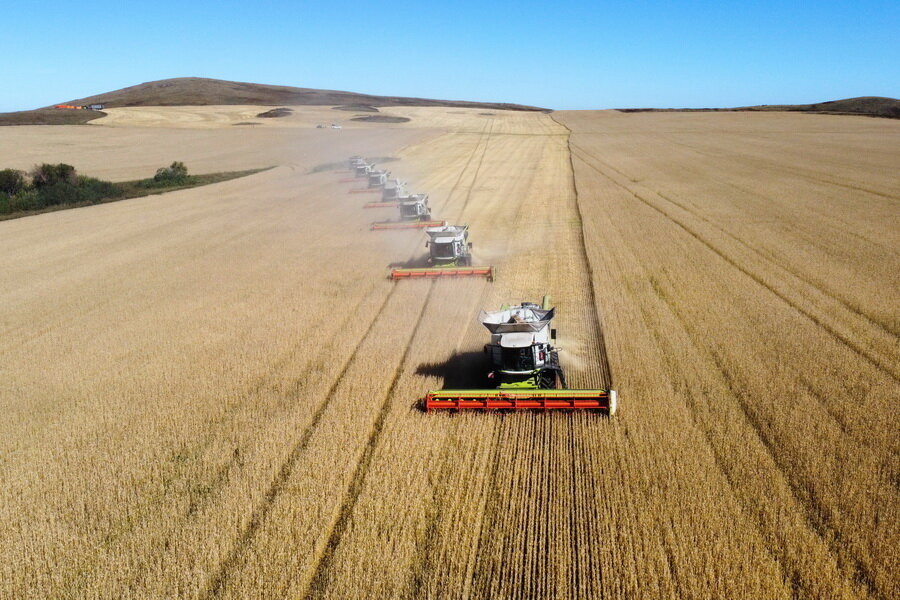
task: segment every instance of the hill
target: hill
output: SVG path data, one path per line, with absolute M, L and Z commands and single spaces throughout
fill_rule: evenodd
M 644 108 L 616 109 L 622 112 L 628 113 L 637 112 L 708 112 L 761 111 L 804 112 L 825 114 L 856 115 L 890 118 L 900 118 L 900 100 L 884 97 L 877 97 L 867 96 L 810 104 L 788 105 L 764 105 L 730 108 Z
M 83 110 L 61 110 L 48 107 L 32 110 L 4 113 L 0 113 L 0 126 L 21 125 L 80 125 L 101 117 L 107 114 L 101 111 Z
M 99 103 L 108 108 L 142 106 L 231 105 L 320 105 L 340 107 L 346 106 L 353 111 L 363 105 L 377 112 L 376 106 L 432 106 L 499 109 L 527 111 L 548 111 L 543 108 L 510 103 L 475 102 L 361 94 L 352 92 L 239 82 L 195 77 L 185 77 L 148 82 L 84 98 L 69 100 L 62 103 L 80 106 Z M 0 125 L 43 125 L 82 124 L 105 114 L 98 111 L 80 111 L 62 110 L 46 107 L 37 110 L 0 113 Z
M 80 105 L 100 103 L 107 107 L 145 106 L 222 105 L 357 105 L 380 106 L 439 106 L 485 108 L 534 111 L 545 110 L 537 107 L 506 103 L 485 103 L 449 100 L 368 95 L 351 92 L 238 82 L 204 78 L 188 77 L 148 82 L 114 91 L 71 101 L 72 104 Z

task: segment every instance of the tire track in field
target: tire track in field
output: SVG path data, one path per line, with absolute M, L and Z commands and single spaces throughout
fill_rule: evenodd
M 464 176 L 477 153 L 480 146 L 485 140 L 489 126 L 492 127 L 493 123 L 493 118 L 491 120 L 485 123 L 479 135 L 479 139 L 465 164 L 461 170 L 449 193 L 447 195 L 439 210 L 443 211 L 447 207 L 461 183 Z M 474 178 L 472 183 L 474 184 Z
M 396 389 L 412 347 L 412 341 L 416 338 L 428 305 L 435 288 L 435 281 L 432 280 L 402 355 L 395 369 L 389 388 L 382 401 L 377 418 L 370 431 L 366 445 L 357 463 L 336 519 L 330 528 L 328 537 L 323 550 L 319 556 L 311 577 L 301 597 L 310 598 L 320 596 L 325 592 L 335 553 L 351 519 L 355 507 L 362 490 L 368 470 L 380 441 L 386 418 L 392 407 Z
M 587 291 L 592 310 L 590 311 L 592 324 L 600 358 L 600 368 L 603 379 L 604 388 L 613 389 L 613 382 L 606 343 L 595 290 L 595 276 L 593 266 L 587 252 L 584 229 L 585 225 L 584 217 L 579 196 L 573 161 L 573 145 L 571 139 L 571 130 L 565 125 L 558 121 L 550 115 L 555 122 L 566 129 L 568 133 L 567 140 L 569 171 L 569 180 L 579 221 L 578 234 L 578 246 L 580 259 L 584 266 L 588 278 Z
M 238 536 L 232 550 L 219 564 L 207 579 L 198 597 L 204 600 L 215 598 L 222 592 L 232 570 L 238 565 L 245 551 L 266 519 L 293 472 L 294 467 L 304 451 L 323 416 L 333 400 L 337 388 L 356 357 L 361 347 L 369 336 L 382 312 L 397 289 L 395 285 L 386 295 L 378 309 L 372 313 L 373 317 L 366 330 L 357 342 L 329 388 L 323 400 L 315 410 L 310 421 L 271 481 L 263 498 L 252 512 L 251 517 Z
M 838 303 L 851 313 L 858 316 L 875 329 L 892 336 L 896 336 L 896 332 L 890 330 L 883 324 L 873 319 L 869 316 L 840 296 L 822 286 L 802 273 L 768 255 L 751 244 L 696 211 L 689 208 L 684 204 L 658 191 L 654 190 L 656 194 L 671 204 L 680 208 L 752 252 L 763 261 L 789 274 Z
M 769 263 L 785 271 L 844 306 L 847 310 L 869 322 L 872 326 L 896 337 L 896 332 L 867 314 L 837 293 L 824 287 L 808 276 L 758 249 L 701 214 L 657 190 L 653 190 L 656 194 L 706 223 L 750 250 Z M 872 240 L 848 229 L 848 222 L 840 218 L 832 212 L 823 212 L 810 207 L 809 210 L 824 220 L 838 221 L 841 225 L 837 226 L 830 224 L 826 226 L 864 241 L 872 245 L 892 251 L 893 248 L 878 241 Z M 738 184 L 728 179 L 705 173 L 695 171 L 698 175 L 726 186 L 744 194 L 758 198 L 766 202 L 771 202 L 770 198 L 754 190 Z M 685 144 L 663 137 L 669 143 L 686 148 L 690 152 L 709 156 Z M 604 166 L 613 170 L 635 183 L 636 180 L 602 161 Z M 593 157 L 596 162 L 601 163 L 599 159 Z M 822 246 L 816 245 L 816 247 L 825 250 Z M 587 152 L 582 147 L 581 152 Z
M 459 211 L 459 218 L 461 219 L 471 199 L 475 189 L 475 184 L 483 165 L 485 156 L 489 145 L 494 127 L 494 121 L 492 118 L 489 123 L 490 127 L 485 135 L 483 148 L 477 164 L 473 178 L 466 195 L 463 205 Z
M 328 578 L 332 568 L 336 551 L 352 517 L 357 501 L 363 489 L 367 473 L 379 444 L 384 422 L 391 408 L 394 393 L 411 348 L 425 314 L 431 296 L 435 286 L 435 281 L 431 281 L 431 286 L 422 305 L 421 311 L 400 361 L 362 456 L 358 462 L 337 518 L 332 528 L 325 546 L 310 580 L 301 596 L 305 598 L 312 598 L 323 595 L 328 590 Z M 442 205 L 442 210 L 449 204 L 459 189 L 476 156 L 479 157 L 466 197 L 464 207 L 468 204 L 481 169 L 494 123 L 492 118 L 483 128 L 474 147 Z M 429 563 L 428 556 L 424 555 L 413 569 L 409 584 L 411 588 L 415 589 L 424 584 L 424 566 Z M 439 521 L 436 517 L 428 522 L 433 530 Z M 479 309 L 474 304 L 471 313 Z M 464 333 L 460 337 L 457 348 L 462 341 Z
M 815 205 L 807 204 L 804 210 L 814 214 L 824 221 L 827 226 L 839 232 L 850 236 L 887 251 L 896 253 L 895 248 L 890 244 L 885 244 L 882 240 L 874 239 L 850 230 L 851 224 L 833 211 L 821 210 Z M 728 179 L 717 177 L 713 174 L 706 173 L 702 176 L 718 182 L 742 193 L 757 197 L 767 202 L 772 201 L 768 197 L 751 188 L 744 187 Z M 664 136 L 659 137 L 675 146 L 681 146 L 688 153 L 698 154 L 702 156 L 709 156 L 685 144 L 673 140 Z M 830 221 L 836 221 L 837 225 L 830 223 Z M 711 158 L 722 158 L 717 155 Z M 820 184 L 823 182 L 813 181 Z
M 817 183 L 839 187 L 853 191 L 857 191 L 870 194 L 894 201 L 900 200 L 900 197 L 888 192 L 883 192 L 859 185 L 834 181 L 816 172 L 798 168 L 788 168 L 782 165 L 751 154 L 741 153 L 732 148 L 739 162 L 747 164 L 755 163 L 765 170 L 778 172 Z M 699 149 L 683 142 L 678 142 L 668 139 L 673 144 L 681 146 L 700 155 L 718 159 L 722 159 L 721 155 Z
M 817 496 L 814 490 L 790 476 L 790 466 L 780 455 L 775 437 L 751 407 L 753 402 L 748 393 L 734 378 L 719 356 L 702 342 L 702 335 L 693 330 L 689 321 L 670 298 L 654 288 L 657 295 L 675 317 L 695 348 L 712 362 L 718 372 L 718 377 L 737 404 L 761 444 L 782 476 L 809 529 L 816 535 L 838 564 L 849 564 L 852 575 L 862 583 L 873 597 L 882 597 L 871 569 L 855 554 L 850 546 L 840 544 L 841 530 L 830 523 L 829 510 Z M 692 419 L 699 430 L 703 432 L 718 461 L 724 461 L 724 457 L 719 456 L 720 451 L 692 413 Z M 792 567 L 792 579 L 798 578 L 799 572 Z M 732 476 L 723 470 L 733 487 Z M 658 343 L 662 342 L 658 333 L 653 331 Z
M 784 294 L 771 286 L 761 277 L 739 263 L 685 224 L 630 188 L 616 180 L 586 158 L 586 156 L 596 162 L 601 162 L 581 148 L 574 146 L 581 154 L 577 156 L 587 166 L 661 215 L 684 231 L 726 262 L 760 286 L 768 291 L 830 335 L 867 362 L 877 370 L 881 372 L 896 382 L 900 382 L 900 378 L 889 365 L 883 364 L 881 360 L 870 355 L 867 351 L 807 310 Z M 621 174 L 617 169 L 609 168 Z

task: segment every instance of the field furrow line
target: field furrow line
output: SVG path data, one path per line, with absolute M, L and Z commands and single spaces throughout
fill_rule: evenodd
M 714 431 L 708 428 L 698 411 L 701 400 L 691 392 L 692 388 L 675 358 L 667 358 L 665 363 L 670 372 L 667 378 L 674 382 L 684 379 L 687 390 L 685 398 L 691 420 L 698 431 L 702 434 L 719 470 L 732 490 L 732 494 L 744 511 L 749 515 L 763 539 L 783 536 L 775 523 L 767 523 L 754 498 L 748 498 L 738 474 L 729 460 L 728 451 L 721 447 Z M 792 479 L 787 466 L 775 456 L 774 440 L 766 432 L 766 427 L 750 413 L 751 408 L 745 393 L 736 387 L 737 383 L 730 380 L 724 364 L 715 362 L 721 380 L 737 404 L 743 417 L 780 474 L 784 485 L 802 514 L 806 513 L 806 528 L 819 542 L 837 564 L 845 564 L 835 552 L 834 540 L 839 538 L 839 532 L 825 531 L 815 527 L 815 520 L 810 515 L 811 508 L 803 503 L 799 490 L 803 488 L 803 483 Z M 769 547 L 768 552 L 782 571 L 785 581 L 793 581 L 795 586 L 800 585 L 808 592 L 809 578 L 824 574 L 812 573 L 797 566 L 781 547 L 783 542 L 777 542 L 774 547 Z M 658 328 L 651 325 L 655 320 L 652 314 L 659 314 L 638 301 L 637 305 L 658 346 L 663 349 L 666 357 L 675 356 L 675 350 L 669 347 L 672 342 L 671 335 L 664 336 Z M 684 331 L 688 333 L 689 324 L 667 297 L 654 287 L 657 296 L 677 319 Z M 690 331 L 692 346 L 708 355 L 707 346 Z M 857 561 L 853 561 L 852 569 L 857 572 Z M 608 225 L 615 228 L 615 222 L 610 218 Z M 579 156 L 583 164 L 591 166 Z
M 580 149 L 582 155 L 578 157 L 588 166 L 637 199 L 650 208 L 659 213 L 721 258 L 727 263 L 745 275 L 821 328 L 875 368 L 896 382 L 900 382 L 900 377 L 892 365 L 884 364 L 878 357 L 874 357 L 863 348 L 843 334 L 769 284 L 758 275 L 737 262 L 731 257 L 681 221 L 606 173 L 595 164 L 583 157 L 596 158 Z
M 375 451 L 379 444 L 385 421 L 393 404 L 396 389 L 409 355 L 413 340 L 418 334 L 427 306 L 435 288 L 435 281 L 431 281 L 426 295 L 400 360 L 396 366 L 388 391 L 383 399 L 376 419 L 369 434 L 366 445 L 359 459 L 335 520 L 331 527 L 323 549 L 317 561 L 310 579 L 304 587 L 305 592 L 301 595 L 305 598 L 313 598 L 325 593 L 335 552 L 346 529 L 360 494 Z
M 276 475 L 270 483 L 260 503 L 254 510 L 248 522 L 240 533 L 231 551 L 208 578 L 199 597 L 203 599 L 212 599 L 219 595 L 232 569 L 239 564 L 243 553 L 268 515 L 276 500 L 290 477 L 296 463 L 302 454 L 320 421 L 333 399 L 338 386 L 356 357 L 359 350 L 372 331 L 384 308 L 397 288 L 392 287 L 373 316 L 365 332 L 359 339 L 343 364 L 341 369 L 329 388 L 322 401 L 313 413 L 310 421 L 280 467 Z
M 688 202 L 680 202 L 664 194 L 658 190 L 653 190 L 656 194 L 726 235 L 764 259 L 770 264 L 785 271 L 839 303 L 847 310 L 865 320 L 874 327 L 892 335 L 898 334 L 891 327 L 872 317 L 848 300 L 837 290 L 830 290 L 821 283 L 784 263 L 775 256 L 764 252 L 716 223 L 714 219 L 703 216 L 700 212 L 687 206 Z M 864 241 L 874 246 L 896 255 L 897 251 L 893 245 L 882 240 L 874 240 L 853 231 L 853 224 L 843 219 L 833 210 L 825 210 L 813 204 L 806 203 L 802 210 L 812 212 L 820 217 L 835 234 L 845 234 Z M 689 171 L 709 181 L 714 181 L 746 195 L 756 198 L 766 203 L 771 203 L 773 199 L 750 187 L 738 184 L 734 180 L 719 176 L 717 171 L 707 172 L 694 168 Z M 810 236 L 810 243 L 827 252 L 828 245 L 822 246 L 823 235 Z M 594 157 L 597 162 L 635 183 L 633 178 Z M 681 145 L 668 138 L 663 138 L 672 144 Z
M 877 190 L 860 185 L 835 181 L 819 173 L 803 170 L 795 165 L 791 168 L 785 167 L 779 163 L 763 159 L 757 156 L 738 152 L 732 147 L 731 152 L 735 154 L 737 159 L 748 164 L 754 164 L 761 165 L 760 169 L 767 172 L 772 171 L 800 178 L 815 183 L 829 185 L 855 191 L 867 193 L 894 201 L 900 200 L 898 196 L 894 194 Z M 685 143 L 667 139 L 670 143 L 683 147 L 700 155 L 716 159 L 722 159 L 720 155 L 693 147 Z
M 595 288 L 596 283 L 594 269 L 587 251 L 584 231 L 585 223 L 579 195 L 573 160 L 573 145 L 571 139 L 571 130 L 560 122 L 554 119 L 559 124 L 567 129 L 569 133 L 567 137 L 569 176 L 569 180 L 579 221 L 578 232 L 578 246 L 580 257 L 588 277 L 587 291 L 591 307 L 593 333 L 596 337 L 596 343 L 600 356 L 600 368 L 603 380 L 603 386 L 607 388 L 613 388 L 613 380 L 609 360 Z
M 760 250 L 750 243 L 715 223 L 695 210 L 659 191 L 653 190 L 657 195 L 668 202 L 693 216 L 749 250 L 762 261 L 778 269 L 802 282 L 841 305 L 844 309 L 863 320 L 868 325 L 877 330 L 896 338 L 897 332 L 893 331 L 852 305 L 846 300 L 817 282 Z
M 862 582 L 873 598 L 887 598 L 880 592 L 874 576 L 866 564 L 855 554 L 849 546 L 840 544 L 841 534 L 840 530 L 829 524 L 828 509 L 817 499 L 815 491 L 803 482 L 791 476 L 792 469 L 780 456 L 777 442 L 766 426 L 751 407 L 752 400 L 748 391 L 737 382 L 716 352 L 706 348 L 688 320 L 674 303 L 663 294 L 660 298 L 678 320 L 696 349 L 710 359 L 717 369 L 719 378 L 739 406 L 744 417 L 775 466 L 781 473 L 797 506 L 801 507 L 810 531 L 814 532 L 839 564 L 848 565 L 857 580 Z M 718 457 L 719 452 L 716 445 L 709 443 Z M 698 421 L 694 419 L 695 424 L 702 430 Z
M 484 597 L 482 590 L 476 584 L 477 572 L 485 559 L 494 558 L 481 551 L 489 536 L 486 516 L 492 505 L 491 500 L 495 499 L 497 478 L 502 463 L 500 455 L 503 447 L 502 441 L 505 421 L 493 426 L 494 434 L 490 451 L 484 454 L 489 462 L 488 475 L 483 478 L 476 512 L 477 518 L 476 527 L 478 531 L 475 537 L 476 542 L 469 548 L 466 564 L 466 568 L 461 597 L 467 599 L 473 597 Z M 484 560 L 478 557 L 484 553 Z
M 491 140 L 491 136 L 494 126 L 494 120 L 492 119 L 489 123 L 490 127 L 485 136 L 481 153 L 470 185 L 463 204 L 459 211 L 459 218 L 461 219 L 472 197 L 475 187 L 475 183 L 477 180 L 482 168 L 487 150 Z
M 488 134 L 487 130 L 492 121 L 485 123 L 479 135 L 479 137 L 468 159 L 463 167 L 460 171 L 458 176 L 452 187 L 441 206 L 440 210 L 443 211 L 451 201 L 456 191 L 459 187 L 465 174 L 468 170 L 470 165 L 478 153 L 478 151 Z

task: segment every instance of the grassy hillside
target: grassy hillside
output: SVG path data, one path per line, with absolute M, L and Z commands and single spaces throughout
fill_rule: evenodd
M 139 106 L 220 105 L 248 104 L 253 105 L 351 105 L 390 106 L 437 106 L 470 107 L 518 110 L 544 110 L 537 107 L 505 103 L 487 103 L 371 95 L 349 92 L 238 82 L 192 77 L 148 82 L 114 91 L 70 101 L 77 105 L 100 103 L 108 107 Z
M 635 112 L 707 112 L 730 111 L 772 111 L 805 112 L 826 114 L 859 115 L 890 118 L 900 118 L 900 100 L 891 98 L 866 96 L 811 104 L 787 105 L 764 105 L 730 108 L 642 108 L 616 109 L 622 112 L 628 113 Z
M 50 108 L 42 108 L 34 110 L 0 113 L 0 126 L 19 125 L 80 125 L 101 117 L 107 114 L 101 111 L 77 110 L 66 110 Z

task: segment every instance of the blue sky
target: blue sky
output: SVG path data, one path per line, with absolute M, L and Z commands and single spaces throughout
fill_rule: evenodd
M 524 103 L 559 109 L 630 107 L 702 107 L 811 102 L 863 95 L 900 96 L 900 2 L 862 1 L 854 2 L 662 2 L 527 2 L 363 2 L 243 1 L 196 2 L 111 0 L 102 3 L 33 0 L 6 4 L 3 14 L 0 111 L 27 109 L 164 78 L 190 76 L 406 96 Z

